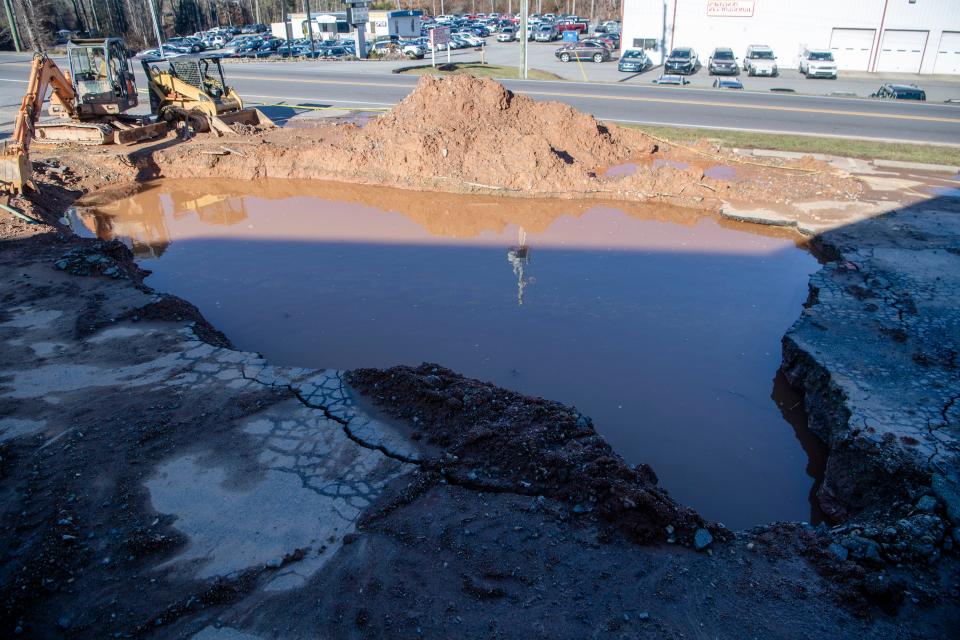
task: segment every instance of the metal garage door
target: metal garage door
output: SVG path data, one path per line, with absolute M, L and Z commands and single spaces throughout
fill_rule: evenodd
M 936 74 L 960 74 L 960 32 L 949 32 L 945 31 L 942 34 L 935 60 L 933 71 Z
M 875 71 L 883 71 L 913 73 L 919 72 L 929 31 L 885 30 L 883 34 Z
M 831 37 L 830 46 L 837 64 L 838 69 L 845 70 L 868 70 L 875 33 L 874 29 L 853 29 L 833 28 Z

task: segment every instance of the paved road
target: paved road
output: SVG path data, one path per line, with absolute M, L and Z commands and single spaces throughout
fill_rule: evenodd
M 661 87 L 651 84 L 505 80 L 505 84 L 513 90 L 526 93 L 539 100 L 560 100 L 603 119 L 627 122 L 798 133 L 934 143 L 960 144 L 960 106 L 940 103 L 915 103 L 763 92 L 728 92 L 692 87 Z M 417 78 L 386 73 L 347 73 L 343 62 L 271 63 L 259 62 L 227 65 L 228 76 L 241 94 L 251 102 L 271 103 L 282 102 L 333 106 L 386 107 L 396 103 L 412 90 Z M 6 56 L 0 59 L 0 129 L 9 129 L 12 117 L 25 87 L 29 64 Z M 141 75 L 138 86 L 146 86 Z M 351 63 L 359 66 L 379 63 Z

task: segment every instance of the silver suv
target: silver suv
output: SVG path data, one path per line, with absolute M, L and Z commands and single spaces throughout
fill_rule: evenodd
M 776 57 L 772 49 L 766 45 L 750 45 L 747 49 L 742 66 L 749 76 L 767 76 L 774 77 L 778 76 L 779 72 L 776 62 Z
M 799 67 L 799 71 L 808 78 L 817 77 L 822 77 L 836 79 L 838 75 L 836 62 L 831 51 L 827 50 L 811 50 L 809 49 L 804 51 L 801 57 Z

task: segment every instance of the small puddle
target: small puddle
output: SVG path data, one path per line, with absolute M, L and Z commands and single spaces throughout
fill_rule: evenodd
M 609 167 L 603 174 L 603 176 L 608 178 L 630 176 L 635 174 L 637 169 L 637 163 L 623 163 L 625 164 L 616 165 Z
M 349 368 L 437 362 L 472 377 L 577 406 L 629 463 L 650 463 L 672 496 L 737 529 L 777 520 L 812 520 L 810 492 L 822 470 L 823 448 L 807 429 L 799 398 L 778 377 L 781 337 L 801 313 L 809 276 L 819 264 L 784 231 L 739 225 L 689 210 L 560 201 L 480 198 L 315 182 L 281 181 L 234 182 L 162 181 L 114 204 L 79 211 L 82 222 L 99 237 L 125 238 L 151 274 L 147 284 L 190 300 L 241 349 L 261 352 L 275 365 Z
M 704 170 L 704 175 L 712 179 L 730 181 L 735 180 L 737 175 L 736 169 L 730 166 L 720 165 L 712 166 Z

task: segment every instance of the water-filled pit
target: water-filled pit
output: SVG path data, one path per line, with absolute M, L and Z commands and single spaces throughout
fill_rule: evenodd
M 83 225 L 101 237 L 121 237 L 131 244 L 143 267 L 152 271 L 147 284 L 191 301 L 241 349 L 260 352 L 274 364 L 338 368 L 381 367 L 430 361 L 511 389 L 576 405 L 629 463 L 649 462 L 670 494 L 708 517 L 738 528 L 776 520 L 817 520 L 809 497 L 823 466 L 823 446 L 807 431 L 799 397 L 778 376 L 781 337 L 799 314 L 816 261 L 788 232 L 729 223 L 700 212 L 649 206 L 458 196 L 314 182 L 156 181 L 134 196 L 81 210 Z

